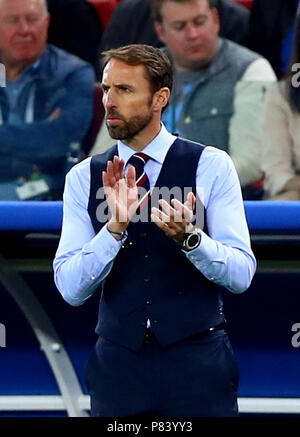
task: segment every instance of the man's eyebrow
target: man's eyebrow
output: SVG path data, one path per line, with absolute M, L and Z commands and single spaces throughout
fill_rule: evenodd
M 135 89 L 134 85 L 129 84 L 125 83 L 118 83 L 113 85 L 116 86 L 114 87 L 121 89 L 127 88 L 131 90 L 134 90 Z M 102 88 L 109 88 L 112 87 L 102 82 L 101 84 Z
M 175 20 L 169 23 L 172 25 L 181 24 L 182 24 L 186 23 L 190 21 L 194 21 L 198 19 L 206 18 L 206 15 L 202 13 L 194 17 L 189 20 Z

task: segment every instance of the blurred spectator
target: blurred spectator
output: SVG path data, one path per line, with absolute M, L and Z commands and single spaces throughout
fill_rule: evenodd
M 90 124 L 92 113 L 94 74 L 91 66 L 78 58 L 51 45 L 46 45 L 49 20 L 45 0 L 0 0 L 0 46 L 1 62 L 6 66 L 6 88 L 0 88 L 0 199 L 4 200 L 47 199 L 60 198 L 63 189 L 65 172 L 76 160 L 81 141 Z
M 262 166 L 265 173 L 265 185 L 266 199 L 275 200 L 300 200 L 300 71 L 300 31 L 298 26 L 297 34 L 295 42 L 295 53 L 294 57 L 295 67 L 288 78 L 281 81 L 273 87 L 269 89 L 266 98 L 266 104 L 263 128 L 262 145 L 263 147 Z
M 228 152 L 234 161 L 243 189 L 244 199 L 261 199 L 263 191 L 263 183 L 261 167 L 260 139 L 263 109 L 263 97 L 265 89 L 269 84 L 275 81 L 276 77 L 268 61 L 246 48 L 231 41 L 219 37 L 219 16 L 212 0 L 152 0 L 155 19 L 155 27 L 160 40 L 164 42 L 174 65 L 174 85 L 169 104 L 163 115 L 163 120 L 168 130 L 194 141 L 209 145 L 213 145 Z M 110 144 L 107 135 L 107 130 L 102 126 L 93 154 Z
M 108 25 L 103 35 L 101 46 L 102 51 L 134 43 L 148 44 L 160 48 L 163 44 L 159 39 L 154 29 L 153 21 L 151 11 L 150 0 L 122 0 L 115 9 Z M 242 44 L 246 43 L 248 31 L 249 12 L 247 8 L 237 4 L 231 0 L 216 0 L 216 4 L 220 17 L 220 36 L 227 38 Z
M 47 0 L 49 13 L 51 17 L 48 35 L 48 42 L 79 57 L 84 60 L 90 63 L 94 66 L 96 74 L 99 76 L 99 50 L 102 33 L 102 25 L 99 16 L 95 7 L 86 0 Z
M 290 60 L 292 49 L 295 25 L 295 19 L 299 0 L 254 0 L 251 10 L 249 28 L 248 47 L 252 50 L 256 51 L 269 60 L 278 78 L 282 78 L 287 71 Z

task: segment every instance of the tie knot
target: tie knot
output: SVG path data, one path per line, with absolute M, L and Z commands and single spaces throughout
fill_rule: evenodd
M 134 165 L 135 166 L 144 166 L 147 161 L 149 160 L 149 156 L 141 152 L 138 152 L 131 156 L 131 157 L 128 162 L 129 163 Z

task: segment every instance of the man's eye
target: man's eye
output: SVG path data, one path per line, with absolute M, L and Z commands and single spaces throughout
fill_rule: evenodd
M 199 26 L 199 27 L 204 25 L 206 22 L 206 18 L 199 18 L 195 20 L 194 23 L 195 26 Z
M 32 15 L 34 16 L 28 16 L 27 19 L 28 23 L 32 23 L 31 24 L 35 23 L 39 21 L 40 17 L 38 16 Z
M 7 17 L 4 19 L 4 23 L 7 24 L 17 24 L 19 19 L 17 18 L 19 17 L 9 16 L 11 17 Z
M 184 23 L 177 23 L 179 24 L 175 24 L 172 26 L 173 30 L 178 31 L 180 31 L 184 29 L 185 25 Z

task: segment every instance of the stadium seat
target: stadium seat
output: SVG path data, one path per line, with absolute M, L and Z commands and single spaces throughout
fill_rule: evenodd
M 90 3 L 93 4 L 97 11 L 99 15 L 103 27 L 103 31 L 105 29 L 109 21 L 114 9 L 121 0 L 86 0 Z
M 254 0 L 232 0 L 235 1 L 237 3 L 242 5 L 248 8 L 249 9 L 251 9 L 252 5 Z

